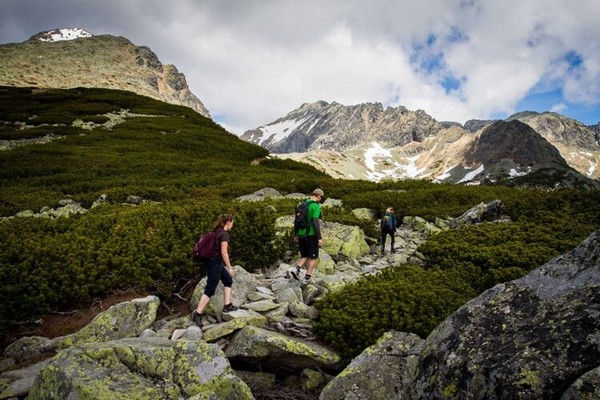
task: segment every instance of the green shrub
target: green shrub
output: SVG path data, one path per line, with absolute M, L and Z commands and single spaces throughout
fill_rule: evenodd
M 346 361 L 356 356 L 365 348 L 373 344 L 387 331 L 391 329 L 406 332 L 413 332 L 424 338 L 445 318 L 474 295 L 473 291 L 460 275 L 440 270 L 425 270 L 417 266 L 408 265 L 387 269 L 377 276 L 365 277 L 330 294 L 316 304 L 320 314 L 320 318 L 313 330 L 328 344 L 338 351 Z
M 248 269 L 262 268 L 282 257 L 285 250 L 275 239 L 274 226 L 275 215 L 262 205 L 216 201 L 157 205 L 127 206 L 104 206 L 96 208 L 81 216 L 53 220 L 47 219 L 17 218 L 0 223 L 0 236 L 4 238 L 0 245 L 0 301 L 3 305 L 0 314 L 1 323 L 35 317 L 49 310 L 69 304 L 85 303 L 95 297 L 119 289 L 137 288 L 151 290 L 164 298 L 168 297 L 181 281 L 192 279 L 202 273 L 202 267 L 191 260 L 194 241 L 204 232 L 211 230 L 216 215 L 227 212 L 234 214 L 235 225 L 231 235 L 231 248 L 232 262 L 241 264 Z

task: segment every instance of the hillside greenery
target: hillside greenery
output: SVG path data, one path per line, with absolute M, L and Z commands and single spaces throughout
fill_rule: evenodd
M 35 211 L 56 206 L 61 199 L 70 198 L 89 208 L 98 197 L 105 194 L 109 202 L 80 215 L 55 219 L 14 217 L 0 221 L 0 328 L 5 331 L 13 323 L 31 320 L 48 311 L 80 306 L 114 291 L 133 288 L 148 290 L 167 300 L 185 282 L 202 277 L 202 268 L 191 259 L 192 244 L 202 232 L 209 230 L 218 213 L 233 213 L 236 221 L 231 244 L 233 262 L 251 271 L 267 268 L 296 248 L 289 238 L 276 236 L 273 222 L 281 215 L 292 215 L 296 200 L 276 200 L 254 203 L 237 202 L 235 198 L 269 186 L 285 194 L 295 192 L 308 193 L 317 186 L 323 188 L 329 197 L 343 200 L 343 208 L 325 210 L 325 220 L 360 226 L 372 238 L 378 237 L 377 223 L 355 219 L 350 210 L 367 206 L 380 216 L 387 206 L 393 206 L 398 216 L 418 215 L 431 221 L 458 216 L 478 203 L 501 199 L 513 223 L 470 226 L 437 234 L 418 250 L 427 258 L 424 266 L 408 265 L 390 269 L 375 277 L 364 278 L 316 303 L 322 315 L 315 329 L 319 336 L 348 359 L 375 342 L 382 333 L 392 328 L 425 336 L 454 309 L 496 283 L 519 277 L 554 257 L 573 248 L 600 225 L 600 191 L 519 189 L 499 186 L 461 186 L 412 181 L 374 183 L 333 179 L 305 164 L 270 157 L 265 149 L 241 141 L 213 122 L 184 107 L 170 105 L 126 92 L 95 89 L 49 90 L 0 88 L 0 141 L 30 139 L 51 134 L 65 136 L 43 145 L 28 145 L 0 152 L 0 216 L 7 217 L 28 209 Z M 101 125 L 112 120 L 110 114 L 125 111 L 146 116 L 131 116 L 110 128 L 83 129 L 79 120 Z M 121 204 L 130 194 L 157 202 L 135 206 Z

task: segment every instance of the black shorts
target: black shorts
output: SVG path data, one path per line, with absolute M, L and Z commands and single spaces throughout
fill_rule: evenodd
M 314 235 L 313 236 L 299 237 L 299 245 L 300 253 L 302 258 L 317 259 L 319 254 L 318 237 Z

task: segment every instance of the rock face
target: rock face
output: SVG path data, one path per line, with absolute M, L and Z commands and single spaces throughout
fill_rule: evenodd
M 45 39 L 61 34 L 57 30 L 38 34 L 25 42 L 0 45 L 0 57 L 3 67 L 0 77 L 0 85 L 13 86 L 30 86 L 46 88 L 62 88 L 91 87 L 127 90 L 173 104 L 184 105 L 209 118 L 210 114 L 204 105 L 189 89 L 184 75 L 178 72 L 175 66 L 162 64 L 156 55 L 148 47 L 135 45 L 125 38 L 108 35 L 88 36 L 76 35 L 74 40 L 48 41 Z
M 217 345 L 212 345 L 202 341 L 173 341 L 157 338 L 135 338 L 95 344 L 80 345 L 60 352 L 38 376 L 27 398 L 34 400 L 51 398 L 68 399 L 152 399 L 209 398 L 232 399 L 253 399 L 250 389 L 233 371 L 227 359 Z
M 424 349 L 420 356 L 414 396 L 418 398 L 470 399 L 557 398 L 583 374 L 599 365 L 600 349 L 600 230 L 589 237 L 576 249 L 551 261 L 523 278 L 496 286 L 457 310 L 427 338 Z
M 371 103 L 347 106 L 335 102 L 331 104 L 321 101 L 315 103 L 303 104 L 300 108 L 269 124 L 243 133 L 242 139 L 263 146 L 276 153 L 304 152 L 308 150 L 325 149 L 341 151 L 351 148 L 361 143 L 376 141 L 387 147 L 401 146 L 413 141 L 422 141 L 427 137 L 441 129 L 441 125 L 422 110 L 414 112 L 402 107 L 384 109 L 381 103 Z

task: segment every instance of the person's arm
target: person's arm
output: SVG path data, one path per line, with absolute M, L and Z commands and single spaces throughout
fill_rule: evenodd
M 313 210 L 312 222 L 318 241 L 319 246 L 323 245 L 322 244 L 322 236 L 320 226 L 320 220 L 319 218 L 321 214 L 320 208 L 317 204 L 316 206 Z
M 230 275 L 233 277 L 234 275 L 230 261 L 228 251 L 228 242 L 226 241 L 222 241 L 221 244 L 221 253 L 222 259 Z

